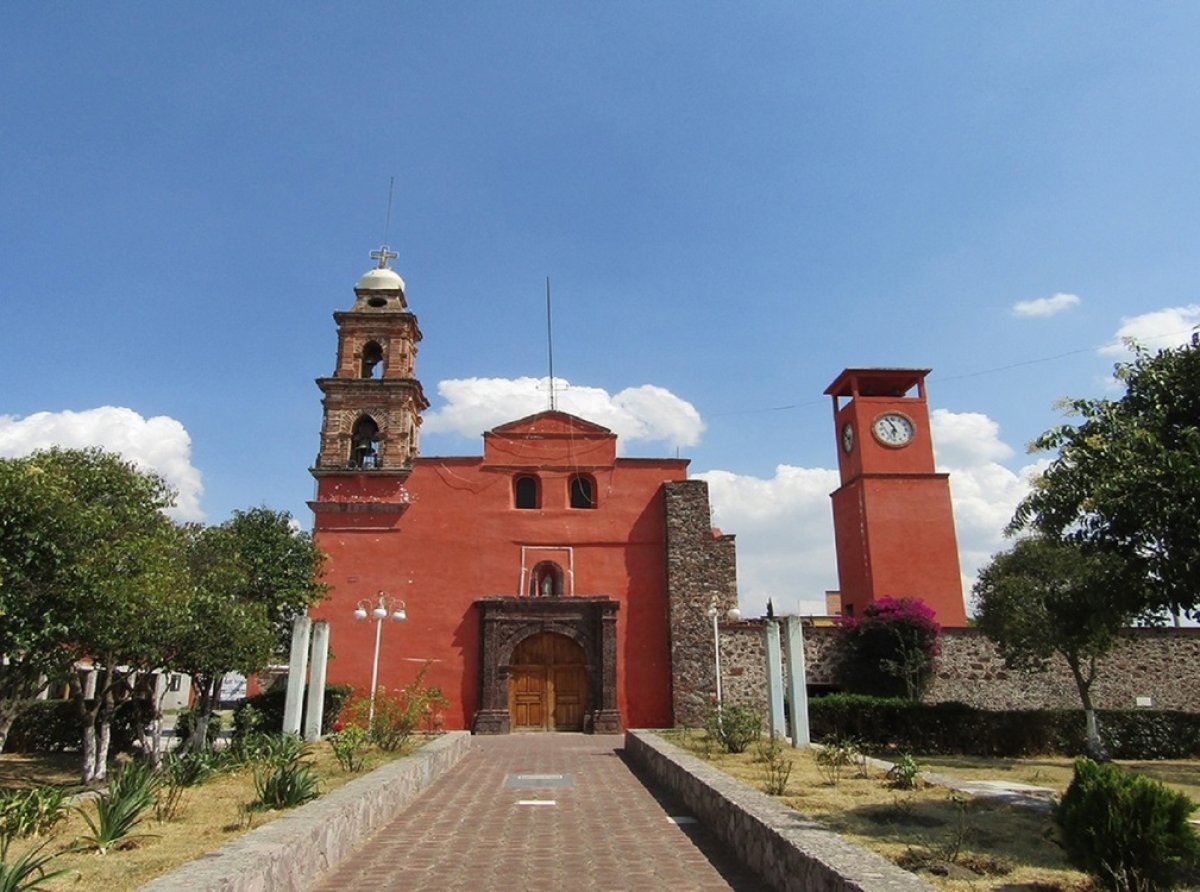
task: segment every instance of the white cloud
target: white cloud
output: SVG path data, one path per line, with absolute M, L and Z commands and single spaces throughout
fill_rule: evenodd
M 838 588 L 830 495 L 840 483 L 837 470 L 779 465 L 772 479 L 760 479 L 718 469 L 695 475 L 709 482 L 714 525 L 737 536 L 740 606 L 748 616 L 763 614 L 769 596 L 779 612 L 825 613 L 824 590 Z M 1013 472 L 999 462 L 1014 456 L 1014 449 L 999 438 L 999 426 L 984 414 L 955 413 L 938 409 L 932 413 L 933 434 L 937 448 L 939 470 L 949 472 L 965 597 L 969 598 L 977 574 L 994 553 L 1009 546 L 1002 533 L 1033 476 L 1045 466 L 1047 459 Z
M 779 465 L 770 480 L 716 470 L 695 475 L 708 481 L 714 526 L 737 536 L 740 607 L 749 616 L 763 615 L 769 597 L 778 612 L 825 614 L 824 590 L 838 588 L 833 542 L 832 514 L 829 495 L 838 485 L 837 470 Z
M 1132 317 L 1123 317 L 1112 342 L 1099 349 L 1101 355 L 1125 358 L 1131 355 L 1125 341 L 1131 339 L 1152 350 L 1178 346 L 1190 342 L 1192 333 L 1200 324 L 1200 303 L 1185 306 L 1166 308 Z
M 118 453 L 141 469 L 159 474 L 178 494 L 176 506 L 167 513 L 178 520 L 197 521 L 204 518 L 200 503 L 203 487 L 200 471 L 191 464 L 191 438 L 181 422 L 166 416 L 147 418 L 128 408 L 107 406 L 83 411 L 42 412 L 24 417 L 0 416 L 0 457 L 21 457 L 39 449 L 57 446 L 68 448 L 99 447 Z
M 661 442 L 673 447 L 688 447 L 698 443 L 705 424 L 694 406 L 663 388 L 651 385 L 629 388 L 612 395 L 600 388 L 574 385 L 555 377 L 556 405 L 562 411 L 577 415 L 614 431 L 622 442 Z M 449 379 L 439 382 L 438 392 L 447 405 L 425 414 L 422 431 L 432 433 L 455 433 L 467 437 L 475 437 L 501 424 L 547 409 L 549 397 L 548 378 L 521 377 L 516 379 L 490 378 Z
M 1067 293 L 1056 293 L 1050 297 L 1018 302 L 1011 308 L 1014 315 L 1024 317 L 1049 317 L 1067 310 L 1081 303 L 1081 299 L 1078 295 Z

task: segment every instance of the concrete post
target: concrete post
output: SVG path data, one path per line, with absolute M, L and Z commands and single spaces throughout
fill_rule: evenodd
M 330 628 L 327 621 L 321 620 L 312 623 L 312 664 L 307 699 L 307 707 L 304 725 L 304 737 L 306 741 L 315 742 L 321 739 L 321 731 L 323 723 L 324 695 L 326 684 L 327 667 L 330 635 Z
M 791 742 L 794 747 L 807 747 L 811 744 L 809 722 L 805 656 L 802 623 L 800 616 L 791 615 L 784 617 L 784 631 L 787 660 L 786 687 L 786 697 L 791 720 Z
M 773 736 L 783 737 L 786 733 L 784 710 L 783 676 L 779 622 L 773 619 L 767 619 L 764 624 L 768 702 L 769 706 L 769 730 Z
M 291 644 L 283 726 L 283 733 L 299 735 L 301 728 L 301 714 L 307 674 L 309 641 L 311 628 L 311 619 L 306 615 L 299 615 L 293 619 Z

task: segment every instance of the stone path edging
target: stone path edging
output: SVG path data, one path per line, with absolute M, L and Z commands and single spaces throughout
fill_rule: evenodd
M 688 754 L 649 731 L 628 731 L 624 747 L 631 762 L 677 796 L 714 834 L 737 852 L 745 864 L 778 890 L 805 892 L 927 892 L 936 888 L 872 852 L 855 845 L 827 827 L 787 807 Z
M 448 732 L 412 755 L 382 767 L 223 846 L 140 888 L 145 892 L 301 892 L 404 809 L 439 776 L 453 766 L 467 753 L 472 739 L 468 732 Z

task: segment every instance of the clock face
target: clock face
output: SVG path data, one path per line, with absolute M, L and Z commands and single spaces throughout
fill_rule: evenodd
M 852 452 L 854 444 L 854 429 L 852 423 L 847 423 L 843 426 L 842 433 L 842 437 L 841 442 L 844 452 L 848 454 Z
M 915 433 L 915 427 L 911 419 L 899 412 L 888 412 L 876 418 L 872 425 L 872 431 L 877 440 L 886 446 L 899 447 L 905 446 L 912 441 Z

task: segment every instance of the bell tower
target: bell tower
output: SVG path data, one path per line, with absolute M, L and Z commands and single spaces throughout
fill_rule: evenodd
M 370 255 L 379 264 L 360 279 L 355 288 L 356 301 L 350 310 L 333 313 L 338 331 L 338 361 L 333 376 L 316 379 L 324 396 L 320 452 L 311 471 L 318 483 L 317 499 L 309 504 L 317 515 L 317 527 L 339 525 L 328 515 L 350 512 L 399 513 L 408 502 L 404 484 L 418 452 L 421 413 L 429 404 L 415 375 L 417 346 L 422 336 L 415 316 L 407 306 L 404 280 L 388 265 L 397 255 L 385 246 Z
M 885 596 L 919 598 L 935 610 L 939 622 L 946 626 L 966 626 L 966 618 L 948 475 L 936 472 L 925 381 L 930 369 L 845 369 L 824 392 L 832 397 L 838 444 L 840 486 L 832 495 L 838 571 L 844 613 L 858 616 L 867 605 Z

